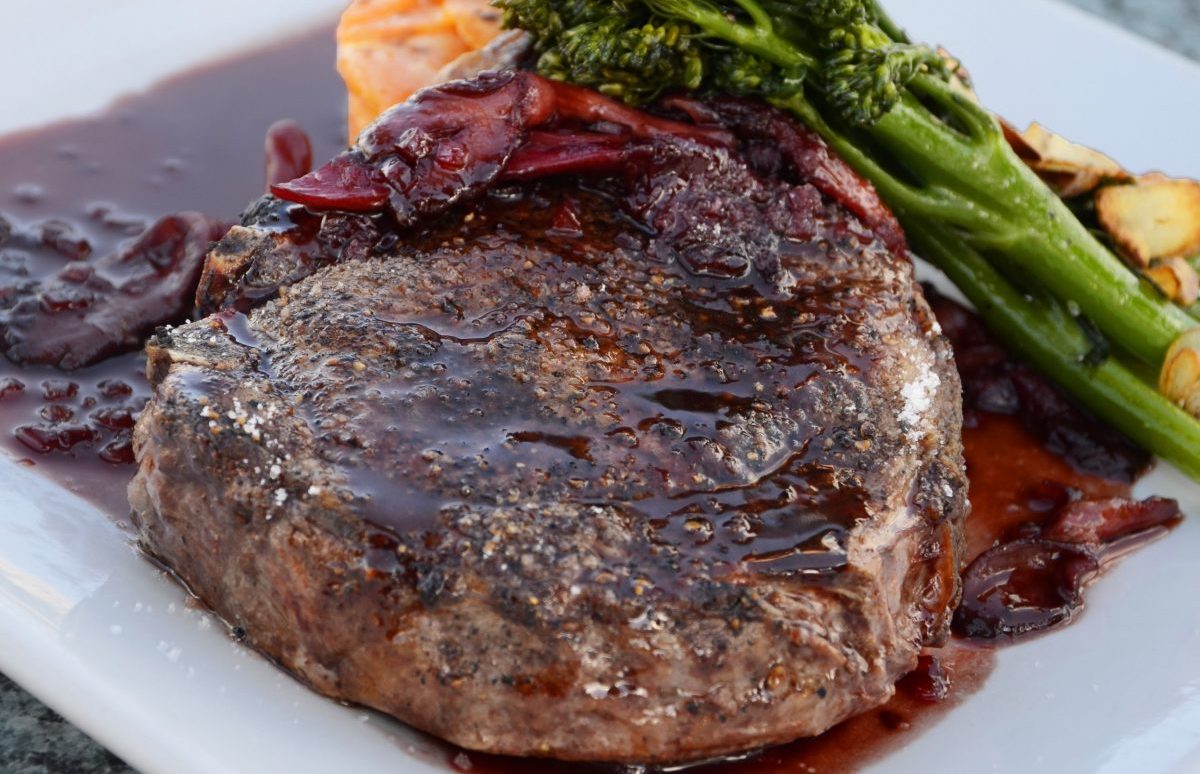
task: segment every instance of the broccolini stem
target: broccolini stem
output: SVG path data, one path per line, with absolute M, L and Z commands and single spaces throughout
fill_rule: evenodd
M 944 272 L 975 306 L 990 329 L 1012 350 L 1019 353 L 1071 394 L 1075 399 L 1140 445 L 1172 463 L 1192 478 L 1200 481 L 1200 423 L 1137 376 L 1135 372 L 1111 356 L 1095 367 L 1084 364 L 1092 344 L 1072 317 L 1058 303 L 1045 298 L 1031 299 L 1002 277 L 982 255 L 944 226 L 901 211 L 900 216 L 920 225 L 908 233 L 919 253 Z
M 737 4 L 750 16 L 754 24 L 749 25 L 736 21 L 706 0 L 646 0 L 646 6 L 667 18 L 674 18 L 687 20 L 709 36 L 725 41 L 788 70 L 803 71 L 816 67 L 818 63 L 816 59 L 790 44 L 775 33 L 768 14 L 753 0 L 736 0 Z M 765 26 L 759 23 L 759 18 L 768 22 Z
M 1151 291 L 1079 222 L 1066 205 L 1019 159 L 1004 140 L 995 119 L 987 118 L 996 128 L 984 137 L 947 134 L 932 125 L 930 114 L 904 101 L 866 131 L 871 137 L 936 184 L 945 185 L 964 206 L 948 209 L 940 198 L 906 196 L 896 189 L 912 187 L 877 168 L 859 170 L 880 187 L 883 197 L 919 220 L 903 223 L 912 236 L 934 219 L 962 229 L 962 241 L 985 253 L 1002 272 L 1026 285 L 1039 285 L 1064 302 L 1073 302 L 1118 346 L 1149 365 L 1160 366 L 1168 349 L 1183 332 L 1197 325 L 1188 314 Z
M 770 16 L 758 3 L 753 0 L 734 0 L 751 19 L 756 27 L 761 30 L 769 32 L 773 31 L 773 22 Z
M 889 38 L 900 43 L 907 43 L 911 42 L 905 30 L 894 22 L 878 0 L 865 0 L 864 4 L 868 10 L 868 14 L 876 26 L 880 28 Z
M 800 95 L 771 101 L 802 119 L 874 185 L 897 213 L 912 239 L 932 222 L 956 228 L 961 241 L 987 254 L 1002 271 L 1024 284 L 1044 287 L 1057 297 L 1075 303 L 1113 342 L 1147 365 L 1160 366 L 1168 349 L 1184 331 L 1196 326 L 1196 320 L 1149 289 L 1080 223 L 1064 204 L 1008 147 L 994 119 L 979 107 L 969 134 L 957 132 L 931 117 L 925 109 L 907 98 L 865 132 L 926 183 L 917 186 L 891 171 L 823 119 L 819 111 Z M 955 109 L 966 111 L 967 98 L 955 94 Z

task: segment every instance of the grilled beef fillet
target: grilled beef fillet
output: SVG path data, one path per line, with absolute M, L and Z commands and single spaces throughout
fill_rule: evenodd
M 691 761 L 812 735 L 886 700 L 924 645 L 944 638 L 955 599 L 965 492 L 960 445 L 959 383 L 948 348 L 921 294 L 898 232 L 870 190 L 809 135 L 765 108 L 736 102 L 676 105 L 679 131 L 637 129 L 632 113 L 611 121 L 608 103 L 551 107 L 532 119 L 513 106 L 515 135 L 487 171 L 470 170 L 413 206 L 426 175 L 421 154 L 389 154 L 422 125 L 427 93 L 383 119 L 350 154 L 280 192 L 309 206 L 266 197 L 210 255 L 200 299 L 212 316 L 157 335 L 149 347 L 149 375 L 157 391 L 135 431 L 140 470 L 129 492 L 143 544 L 254 644 L 324 694 L 376 708 L 465 747 L 508 754 L 635 762 Z M 424 152 L 444 156 L 446 116 L 460 101 L 527 106 L 546 85 L 530 75 L 439 89 L 441 130 Z

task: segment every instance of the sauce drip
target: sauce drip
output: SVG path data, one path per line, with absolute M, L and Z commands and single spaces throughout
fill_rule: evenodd
M 593 764 L 579 764 L 501 757 L 465 751 L 445 746 L 444 759 L 454 771 L 484 774 L 635 774 L 682 771 L 695 774 L 849 774 L 899 748 L 925 730 L 982 686 L 993 667 L 993 651 L 955 641 L 944 648 L 928 650 L 917 670 L 899 682 L 895 697 L 885 705 L 852 718 L 819 736 L 725 760 L 665 768 Z

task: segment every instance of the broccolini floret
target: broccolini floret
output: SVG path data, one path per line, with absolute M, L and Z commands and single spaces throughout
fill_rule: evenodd
M 504 26 L 540 31 L 534 38 L 539 57 L 538 70 L 548 77 L 590 87 L 633 104 L 643 103 L 670 89 L 696 90 L 703 84 L 703 60 L 698 42 L 689 25 L 667 19 L 655 21 L 646 7 L 637 2 L 603 2 L 599 0 L 573 0 L 557 3 L 546 3 L 539 0 L 507 0 L 497 4 L 504 10 Z
M 547 76 L 595 88 L 603 93 L 634 103 L 649 101 L 668 89 L 696 90 L 702 84 L 703 62 L 699 48 L 682 25 L 670 21 L 659 25 L 646 24 L 637 28 L 624 28 L 618 19 L 612 17 L 578 25 L 565 32 L 559 46 L 543 53 L 539 61 L 539 70 Z
M 769 98 L 795 98 L 798 84 L 806 80 L 848 122 L 868 125 L 886 113 L 900 98 L 902 89 L 917 73 L 941 70 L 940 58 L 928 48 L 895 41 L 875 24 L 879 16 L 873 5 L 859 0 L 820 0 L 711 2 L 707 0 L 628 0 L 612 3 L 584 0 L 551 3 L 544 0 L 496 0 L 505 13 L 505 25 L 531 31 L 540 55 L 537 68 L 546 76 L 592 87 L 635 104 L 650 101 L 666 90 L 718 91 Z
M 940 56 L 925 46 L 891 42 L 879 43 L 877 29 L 861 24 L 835 29 L 830 36 L 829 48 L 836 51 L 824 65 L 823 94 L 835 111 L 852 124 L 872 125 L 893 108 L 902 96 L 901 90 L 919 73 L 943 74 L 944 65 Z

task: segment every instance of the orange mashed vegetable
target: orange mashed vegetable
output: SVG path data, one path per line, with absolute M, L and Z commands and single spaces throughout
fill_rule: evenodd
M 337 31 L 337 66 L 349 92 L 349 137 L 354 138 L 372 121 L 391 106 L 406 99 L 414 92 L 437 81 L 437 73 L 460 55 L 483 47 L 499 33 L 500 12 L 491 6 L 489 0 L 355 0 L 342 15 Z

